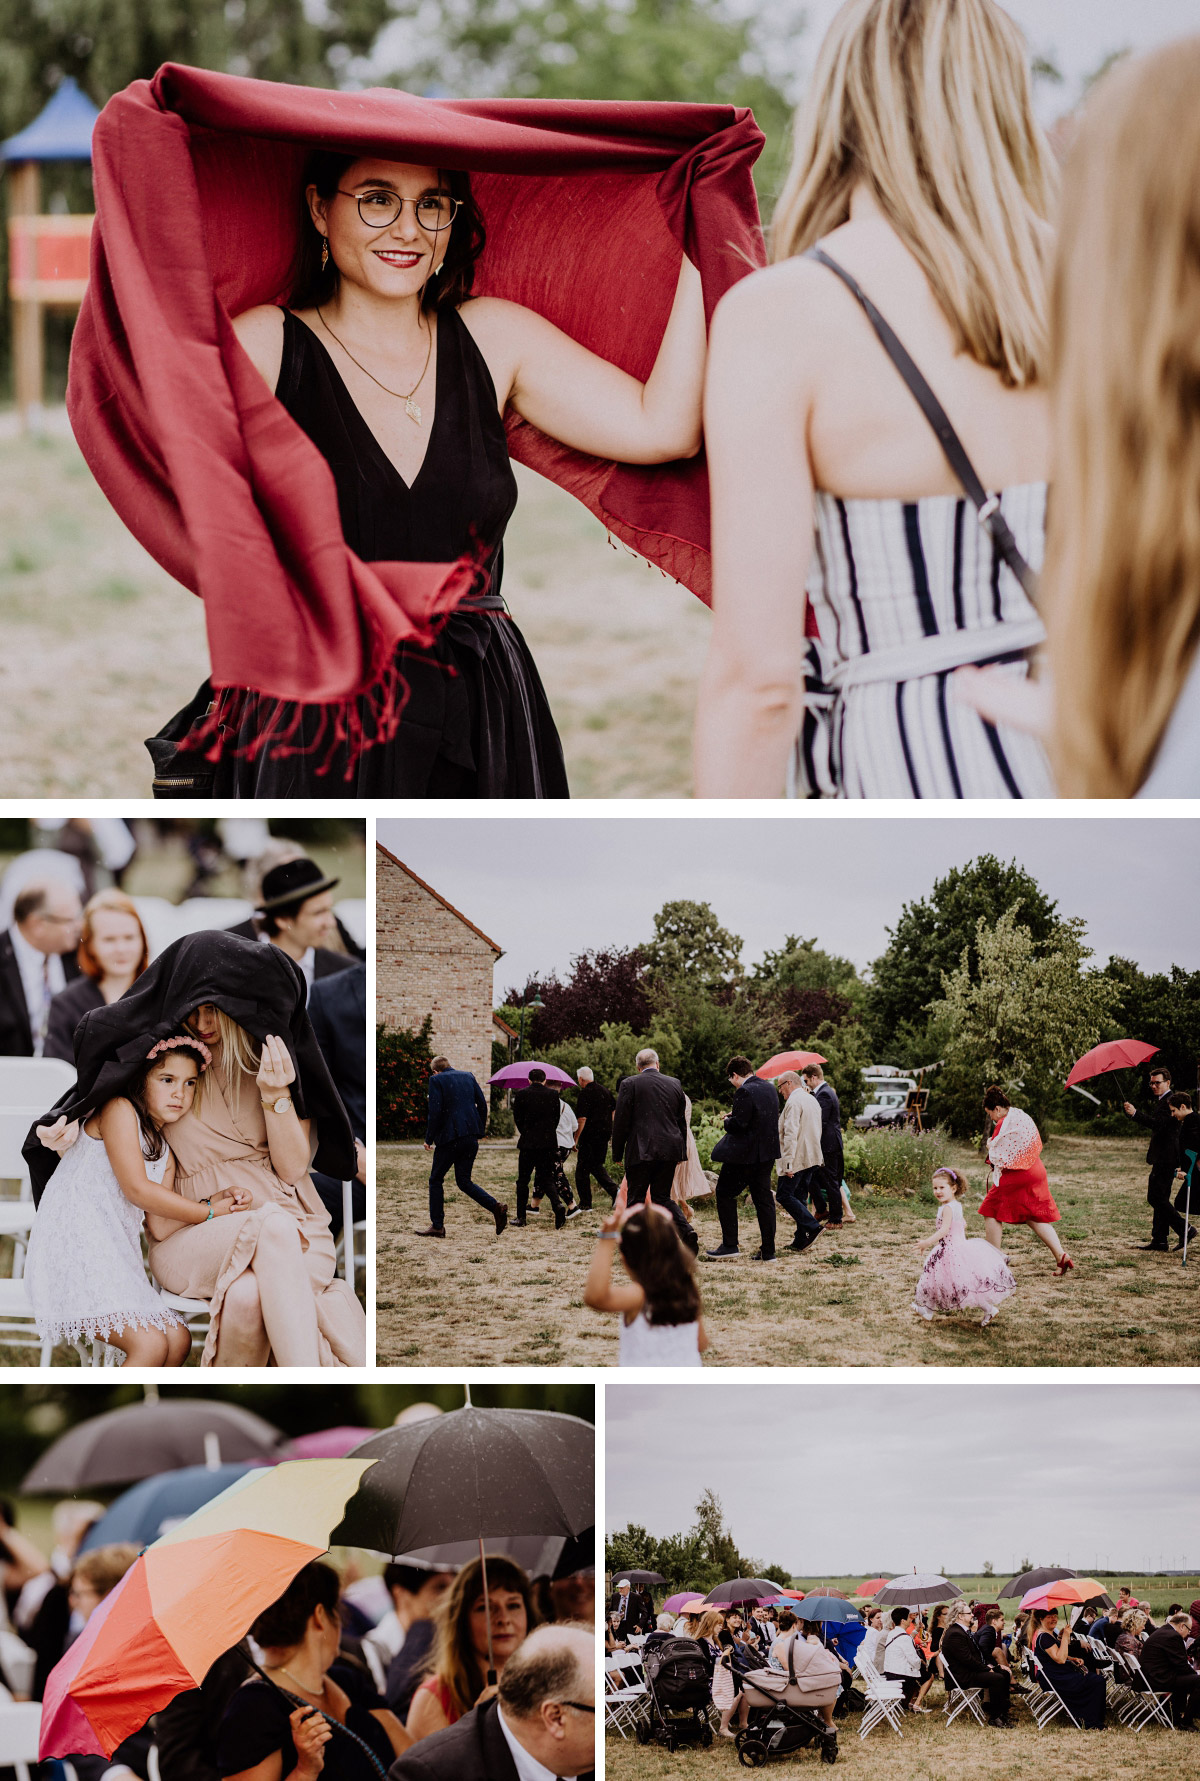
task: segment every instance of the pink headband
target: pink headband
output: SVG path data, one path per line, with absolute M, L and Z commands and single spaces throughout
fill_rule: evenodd
M 176 1048 L 184 1047 L 189 1048 L 199 1053 L 203 1060 L 203 1067 L 208 1067 L 212 1061 L 211 1053 L 203 1042 L 190 1035 L 178 1035 L 158 1041 L 147 1054 L 147 1060 L 152 1059 L 157 1055 Z

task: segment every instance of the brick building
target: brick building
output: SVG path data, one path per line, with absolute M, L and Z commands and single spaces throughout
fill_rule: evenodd
M 472 1071 L 483 1086 L 490 1075 L 493 1032 L 493 968 L 504 952 L 499 946 L 384 847 L 377 843 L 376 910 L 377 944 L 377 1021 L 417 1032 L 428 1014 L 432 1017 L 431 1045 L 435 1056 L 443 1053 L 455 1067 Z

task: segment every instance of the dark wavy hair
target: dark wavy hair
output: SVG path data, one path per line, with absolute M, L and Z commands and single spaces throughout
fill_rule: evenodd
M 285 306 L 294 309 L 323 305 L 333 297 L 340 277 L 331 256 L 325 270 L 321 268 L 321 251 L 324 238 L 312 223 L 306 193 L 311 184 L 325 200 L 334 196 L 346 171 L 364 156 L 318 150 L 308 158 L 300 193 L 301 227 L 298 249 Z M 472 293 L 475 265 L 485 247 L 486 233 L 483 218 L 472 193 L 469 175 L 463 171 L 439 169 L 439 176 L 453 197 L 460 201 L 439 275 L 426 281 L 421 307 L 428 312 L 447 306 L 458 307 Z
M 1013 1105 L 1007 1095 L 998 1086 L 991 1086 L 986 1091 L 983 1098 L 983 1105 L 986 1110 L 993 1111 L 1001 1108 L 1008 1109 Z
M 145 1099 L 146 1084 L 151 1071 L 166 1059 L 182 1056 L 190 1057 L 197 1065 L 197 1081 L 206 1067 L 204 1056 L 189 1045 L 180 1045 L 147 1058 L 133 1080 L 123 1091 L 125 1097 L 133 1106 L 138 1120 L 142 1151 L 147 1160 L 157 1161 L 162 1158 L 167 1147 L 161 1128 L 149 1113 Z
M 632 1212 L 620 1229 L 621 1254 L 631 1274 L 644 1293 L 646 1318 L 651 1325 L 679 1325 L 695 1322 L 701 1314 L 701 1299 L 693 1257 L 678 1237 L 673 1218 L 661 1216 L 659 1210 L 643 1207 Z
M 337 1617 L 341 1586 L 339 1575 L 330 1565 L 319 1560 L 310 1563 L 298 1572 L 282 1595 L 259 1615 L 250 1628 L 250 1633 L 259 1645 L 274 1648 L 295 1647 L 303 1641 L 310 1620 L 317 1606 L 323 1606 L 331 1616 Z
M 434 1616 L 436 1630 L 434 1646 L 420 1673 L 438 1677 L 461 1716 L 470 1711 L 486 1684 L 485 1672 L 471 1640 L 471 1614 L 483 1594 L 483 1568 L 477 1558 L 461 1569 L 451 1589 L 443 1597 Z M 504 1590 L 521 1595 L 526 1615 L 526 1634 L 541 1623 L 531 1579 L 519 1564 L 504 1555 L 488 1555 L 486 1568 L 488 1591 Z

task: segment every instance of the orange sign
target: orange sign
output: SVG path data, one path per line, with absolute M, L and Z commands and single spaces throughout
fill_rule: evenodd
M 17 215 L 8 219 L 10 259 L 10 294 L 13 300 L 75 305 L 81 301 L 87 284 L 90 233 L 94 219 L 90 216 L 39 216 Z

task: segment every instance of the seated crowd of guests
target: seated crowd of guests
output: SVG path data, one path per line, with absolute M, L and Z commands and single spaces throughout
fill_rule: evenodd
M 902 1689 L 902 1710 L 922 1715 L 933 1710 L 924 1704 L 936 1679 L 947 1688 L 980 1689 L 989 1725 L 1009 1727 L 1013 1690 L 1052 1686 L 1084 1729 L 1104 1728 L 1108 1665 L 1092 1640 L 1138 1660 L 1145 1686 L 1169 1697 L 1174 1727 L 1193 1731 L 1200 1708 L 1200 1601 L 1171 1604 L 1163 1624 L 1155 1626 L 1147 1604 L 1139 1604 L 1127 1587 L 1107 1612 L 1091 1604 L 1061 1617 L 1058 1609 L 1017 1613 L 1010 1630 L 1000 1605 L 958 1601 L 923 1610 L 866 1608 L 850 1623 L 820 1625 L 803 1621 L 803 1602 L 779 1612 L 763 1607 L 696 1610 L 654 1617 L 651 1597 L 622 1580 L 608 1605 L 606 1647 L 611 1653 L 634 1640 L 682 1636 L 705 1643 L 713 1660 L 712 1698 L 721 1715 L 720 1736 L 734 1738 L 731 1722 L 746 1723 L 746 1707 L 738 1685 L 739 1674 L 766 1664 L 783 1670 L 783 1643 L 797 1627 L 803 1638 L 831 1649 L 842 1673 L 842 1695 L 829 1717 L 855 1706 L 854 1669 L 861 1659 Z M 1035 1659 L 1032 1678 L 1024 1674 L 1028 1653 Z
M 589 1572 L 558 1580 L 532 1579 L 508 1557 L 487 1558 L 486 1596 L 480 1559 L 455 1569 L 398 1562 L 345 1590 L 337 1569 L 320 1559 L 305 1566 L 249 1629 L 249 1636 L 215 1662 L 199 1688 L 179 1695 L 110 1757 L 72 1757 L 79 1781 L 148 1781 L 153 1747 L 162 1781 L 380 1781 L 390 1774 L 393 1781 L 522 1781 L 538 1762 L 561 1778 L 588 1777 L 594 1769 L 594 1580 Z M 67 1565 L 38 1570 L 46 1586 L 20 1598 L 35 1578 L 19 1580 L 11 1562 L 13 1624 L 37 1657 L 32 1697 L 41 1699 L 51 1669 L 139 1555 L 134 1545 L 109 1545 L 67 1554 Z M 63 1531 L 78 1548 L 89 1521 L 63 1517 Z

